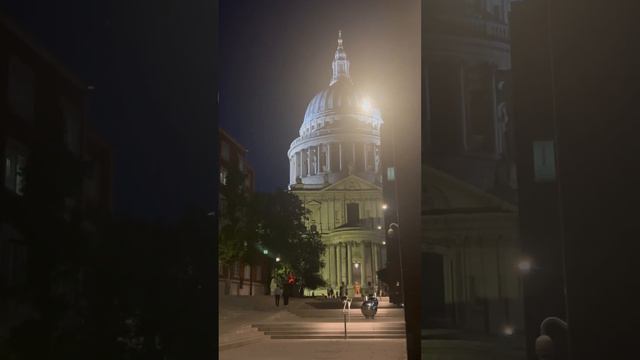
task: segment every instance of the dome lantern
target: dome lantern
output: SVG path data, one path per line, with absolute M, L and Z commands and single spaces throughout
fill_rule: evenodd
M 342 78 L 350 79 L 350 75 L 349 71 L 350 63 L 345 52 L 343 47 L 342 32 L 343 31 L 339 30 L 338 45 L 334 57 L 332 64 L 333 74 L 332 79 L 329 85 L 332 85 Z

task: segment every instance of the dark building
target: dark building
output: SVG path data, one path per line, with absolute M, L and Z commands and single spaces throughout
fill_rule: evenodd
M 258 260 L 254 263 L 246 263 L 239 261 L 234 262 L 230 267 L 220 262 L 218 266 L 219 284 L 219 295 L 256 295 L 265 294 L 268 290 L 267 284 L 270 269 L 268 263 L 262 254 L 258 254 Z M 240 171 L 244 176 L 245 188 L 248 194 L 255 192 L 255 172 L 246 160 L 247 149 L 225 131 L 219 128 L 220 180 L 220 186 L 226 185 L 229 172 L 234 168 Z M 219 196 L 219 212 L 220 226 L 224 225 L 225 199 L 221 193 Z
M 111 156 L 109 147 L 89 128 L 86 117 L 86 105 L 87 87 L 26 36 L 8 19 L 0 17 L 0 154 L 2 161 L 0 169 L 0 274 L 0 337 L 6 336 L 9 329 L 31 315 L 33 310 L 31 304 L 19 300 L 28 285 L 41 280 L 36 273 L 29 270 L 40 258 L 33 256 L 34 245 L 40 249 L 48 247 L 37 234 L 46 230 L 39 221 L 44 218 L 62 228 L 80 218 L 78 225 L 89 233 L 96 231 L 96 224 L 111 214 Z M 75 286 L 62 286 L 65 292 L 74 293 Z M 51 229 L 50 237 L 55 237 L 56 231 Z
M 568 334 L 557 326 L 548 330 L 556 345 L 556 359 L 617 358 L 634 353 L 632 334 L 637 334 L 638 320 L 634 295 L 639 287 L 634 265 L 639 247 L 637 242 L 638 160 L 637 121 L 640 117 L 637 101 L 639 78 L 637 42 L 637 7 L 598 1 L 563 1 L 531 0 L 514 5 L 512 21 L 512 56 L 518 161 L 520 228 L 523 250 L 530 258 L 532 266 L 524 284 L 525 319 L 528 359 L 537 359 L 534 346 L 543 320 L 548 317 L 557 317 L 568 323 Z
M 520 278 L 515 265 L 519 256 L 517 185 L 511 93 L 511 47 L 509 15 L 512 0 L 469 1 L 465 0 L 424 0 L 422 10 L 422 223 L 422 325 L 424 329 L 454 329 L 461 333 L 473 333 L 494 336 L 521 334 L 523 329 Z

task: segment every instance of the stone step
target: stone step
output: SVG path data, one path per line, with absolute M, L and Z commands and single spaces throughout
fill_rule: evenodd
M 340 335 L 344 335 L 344 328 L 340 331 L 336 330 L 328 331 L 264 331 L 264 334 L 270 336 L 279 336 L 302 335 L 325 336 Z M 405 330 L 382 330 L 378 331 L 374 330 L 366 331 L 356 331 L 347 329 L 347 334 L 352 335 L 405 335 Z
M 324 340 L 345 339 L 345 335 L 280 335 L 274 335 L 270 338 L 275 340 L 282 339 L 287 339 L 310 340 Z M 404 334 L 400 335 L 382 335 L 378 334 L 374 335 L 350 335 L 348 334 L 346 338 L 349 339 L 403 339 L 407 337 Z
M 276 326 L 261 326 L 259 325 L 254 327 L 259 331 L 267 332 L 278 331 L 290 331 L 306 332 L 321 331 L 344 331 L 344 323 L 339 326 L 323 327 L 300 327 L 292 326 L 288 327 Z M 347 324 L 347 329 L 353 331 L 388 331 L 403 332 L 407 329 L 404 327 L 366 327 L 354 326 L 354 324 Z
M 314 324 L 292 323 L 255 324 L 251 325 L 253 328 L 257 328 L 261 331 L 268 329 L 282 329 L 287 330 L 291 329 L 302 330 L 323 330 L 344 329 L 344 322 L 333 322 L 331 323 L 318 323 Z M 404 324 L 400 323 L 347 323 L 347 327 L 350 329 L 365 330 L 404 330 L 406 328 Z

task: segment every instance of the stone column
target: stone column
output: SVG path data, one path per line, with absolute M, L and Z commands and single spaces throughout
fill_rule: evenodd
M 336 273 L 337 279 L 336 279 L 339 286 L 342 279 L 342 265 L 343 263 L 341 255 L 342 256 L 341 246 L 338 244 L 335 249 L 336 253 Z
M 333 285 L 334 271 L 335 273 L 334 268 L 333 266 L 334 262 L 333 256 L 334 258 L 333 250 L 333 246 L 328 244 L 327 249 L 328 257 L 326 266 L 328 267 L 328 279 L 329 285 Z
M 339 166 L 339 171 L 342 171 L 343 167 L 342 154 L 342 143 L 340 143 L 338 144 L 338 148 Z
M 378 250 L 378 245 L 372 243 L 372 250 L 373 258 L 374 270 L 373 277 L 374 285 L 378 287 L 379 283 L 377 279 L 377 272 L 380 268 L 379 263 L 378 253 L 379 249 Z
M 465 73 L 464 64 L 461 62 L 458 69 L 458 75 L 457 80 L 459 88 L 460 115 L 462 138 L 461 144 L 462 148 L 466 151 L 468 147 L 467 140 L 467 134 L 466 113 L 465 90 Z
M 352 244 L 347 242 L 347 283 L 349 287 L 352 287 L 353 285 L 352 263 Z
M 307 176 L 310 176 L 311 174 L 311 149 L 309 148 L 306 149 L 307 171 Z
M 492 98 L 492 102 L 491 104 L 493 120 L 492 123 L 493 127 L 494 147 L 494 153 L 499 154 L 502 146 L 501 141 L 502 134 L 500 129 L 501 127 L 498 121 L 497 105 L 496 82 L 495 76 L 496 72 L 495 66 L 491 65 L 489 68 L 490 74 L 490 82 Z
M 352 143 L 352 160 L 354 168 L 355 171 L 356 159 L 356 142 Z
M 321 145 L 317 145 L 316 148 L 316 174 L 318 174 L 321 172 L 322 168 L 320 163 L 321 155 Z
M 365 142 L 363 145 L 363 162 L 364 170 L 367 171 L 368 160 L 367 157 L 368 144 Z
M 301 151 L 300 150 L 297 154 L 296 161 L 297 170 L 298 174 L 297 175 L 298 177 L 302 177 L 303 171 L 303 165 L 302 156 L 303 156 Z
M 326 152 L 326 158 L 327 172 L 330 173 L 332 172 L 331 163 L 331 147 L 332 143 L 330 143 L 326 144 L 326 146 L 327 151 Z
M 365 242 L 361 240 L 360 245 L 362 255 L 361 274 L 360 284 L 361 282 L 361 292 L 365 287 L 367 279 L 367 256 Z

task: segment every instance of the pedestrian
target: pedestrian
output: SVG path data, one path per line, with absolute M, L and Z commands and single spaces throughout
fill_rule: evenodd
M 279 307 L 280 299 L 280 298 L 282 294 L 282 289 L 280 285 L 278 283 L 274 291 L 275 301 L 276 306 Z
M 342 300 L 345 300 L 346 294 L 346 289 L 344 281 L 342 281 L 339 290 L 339 294 Z
M 361 296 L 361 287 L 359 283 L 359 282 L 356 281 L 354 287 L 354 297 Z
M 287 306 L 289 302 L 289 298 L 291 294 L 291 285 L 287 283 L 287 284 L 284 285 L 283 294 L 284 306 Z
M 364 295 L 365 295 L 368 297 L 373 297 L 375 296 L 375 292 L 371 282 L 369 282 L 368 281 L 367 286 L 364 291 Z

